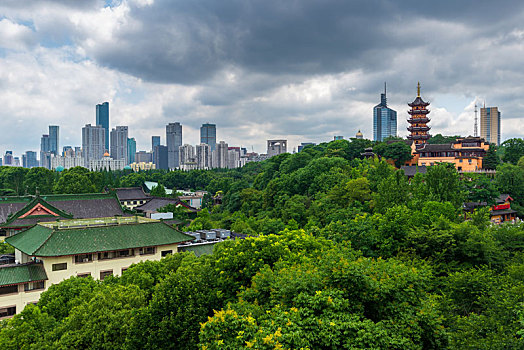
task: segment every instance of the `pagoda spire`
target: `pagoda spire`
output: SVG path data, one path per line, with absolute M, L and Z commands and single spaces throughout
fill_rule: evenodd
M 427 133 L 431 128 L 426 124 L 431 120 L 427 117 L 430 112 L 426 107 L 431 103 L 423 101 L 420 95 L 420 82 L 418 82 L 417 87 L 417 97 L 413 102 L 408 104 L 411 108 L 408 112 L 410 115 L 408 122 L 411 125 L 407 128 L 410 133 L 407 138 L 410 140 L 414 141 L 417 148 L 422 147 L 431 136 Z

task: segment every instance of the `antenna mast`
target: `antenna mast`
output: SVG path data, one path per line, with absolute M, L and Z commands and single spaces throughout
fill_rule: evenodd
M 474 109 L 475 114 L 474 129 L 474 136 L 477 137 L 478 137 L 478 126 L 477 109 L 477 105 L 475 102 L 475 111 Z

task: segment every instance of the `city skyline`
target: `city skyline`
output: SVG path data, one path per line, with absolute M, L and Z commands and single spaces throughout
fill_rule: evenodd
M 266 139 L 286 138 L 290 145 L 328 140 L 334 135 L 354 135 L 359 128 L 367 138 L 372 138 L 372 122 L 363 122 L 376 102 L 376 93 L 384 81 L 388 82 L 389 106 L 398 112 L 398 136 L 405 136 L 406 103 L 411 101 L 415 84 L 420 80 L 432 107 L 432 133 L 473 135 L 474 103 L 497 106 L 502 110 L 503 125 L 516 125 L 512 128 L 502 128 L 502 139 L 523 136 L 524 130 L 520 109 L 522 57 L 512 54 L 522 49 L 520 33 L 524 4 L 513 1 L 506 7 L 484 1 L 426 5 L 422 15 L 411 2 L 313 2 L 278 5 L 271 1 L 254 1 L 250 10 L 243 6 L 209 5 L 204 0 L 167 2 L 130 0 L 104 2 L 96 0 L 69 2 L 44 0 L 21 6 L 14 1 L 1 4 L 0 41 L 4 88 L 0 93 L 4 108 L 0 116 L 0 129 L 9 131 L 0 141 L 0 150 L 14 149 L 17 155 L 29 150 L 38 151 L 38 140 L 48 125 L 60 125 L 60 144 L 79 145 L 81 141 L 80 128 L 87 123 L 93 124 L 93 105 L 109 101 L 111 125 L 127 125 L 139 149 L 147 149 L 151 135 L 163 135 L 165 125 L 177 121 L 184 125 L 184 142 L 198 145 L 200 125 L 208 121 L 219 126 L 217 139 L 263 153 Z M 360 26 L 361 22 L 371 23 L 377 8 L 386 8 L 389 15 L 374 26 Z M 254 20 L 254 14 L 266 24 Z

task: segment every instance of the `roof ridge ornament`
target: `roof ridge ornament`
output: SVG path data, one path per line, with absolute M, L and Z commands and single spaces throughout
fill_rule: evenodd
M 420 82 L 418 82 L 417 87 L 417 97 L 421 97 L 420 94 Z

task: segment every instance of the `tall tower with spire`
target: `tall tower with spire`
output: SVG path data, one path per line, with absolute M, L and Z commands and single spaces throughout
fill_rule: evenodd
M 429 132 L 430 128 L 427 124 L 430 120 L 427 115 L 431 112 L 425 108 L 431 103 L 423 101 L 420 95 L 420 83 L 418 83 L 417 88 L 417 97 L 413 102 L 408 104 L 411 108 L 408 112 L 410 115 L 407 122 L 411 125 L 407 129 L 410 133 L 407 138 L 415 142 L 416 147 L 422 147 L 427 141 L 431 136 L 428 132 Z
M 381 100 L 380 104 L 376 105 L 373 110 L 373 135 L 375 141 L 383 141 L 385 138 L 397 135 L 397 112 L 393 110 L 387 106 L 386 87 L 386 82 L 384 85 L 384 93 L 381 94 Z

